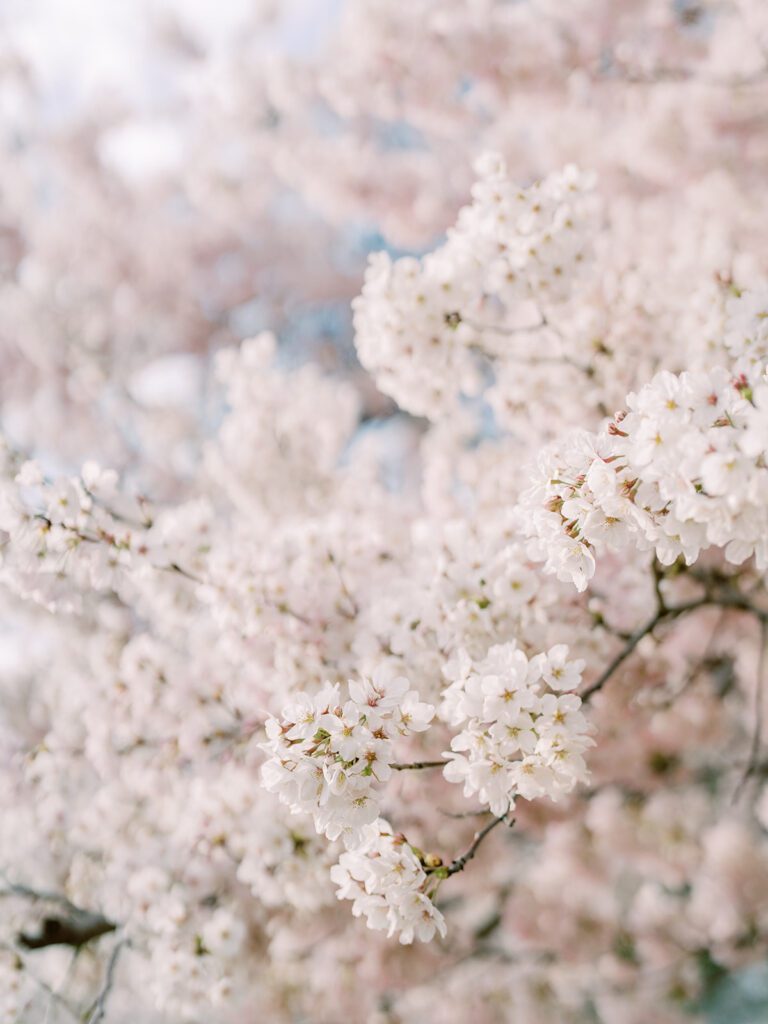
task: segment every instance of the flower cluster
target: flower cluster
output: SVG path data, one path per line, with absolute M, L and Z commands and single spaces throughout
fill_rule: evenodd
M 524 189 L 510 181 L 502 157 L 489 153 L 476 164 L 480 179 L 473 189 L 473 203 L 462 210 L 445 243 L 420 260 L 407 257 L 394 261 L 384 252 L 372 256 L 361 295 L 354 303 L 357 351 L 363 365 L 372 373 L 379 387 L 407 411 L 436 419 L 455 408 L 457 393 L 475 394 L 482 384 L 482 367 L 478 353 L 497 363 L 497 373 L 516 356 L 502 325 L 510 315 L 537 316 L 537 311 L 564 301 L 584 267 L 594 229 L 595 211 L 591 196 L 592 180 L 571 166 Z
M 263 784 L 296 812 L 310 812 L 313 816 L 317 832 L 332 840 L 341 839 L 348 848 L 360 845 L 366 828 L 379 816 L 379 789 L 390 777 L 394 738 L 427 729 L 435 708 L 420 701 L 416 692 L 410 689 L 408 680 L 382 668 L 372 679 L 349 680 L 349 698 L 343 702 L 339 684 L 326 684 L 315 697 L 299 693 L 284 709 L 281 718 L 270 718 L 266 724 L 268 740 L 264 747 L 271 756 L 262 769 Z
M 753 555 L 760 570 L 768 566 L 768 466 L 768 383 L 762 369 L 768 353 L 759 351 L 765 298 L 747 295 L 734 305 L 725 343 L 732 351 L 738 344 L 741 358 L 729 367 L 675 374 L 663 370 L 638 392 L 628 395 L 625 407 L 598 436 L 580 432 L 547 449 L 540 457 L 536 482 L 522 500 L 532 537 L 531 554 L 545 561 L 547 570 L 583 590 L 595 571 L 595 551 L 635 544 L 642 549 L 652 549 L 661 563 L 668 566 L 680 557 L 691 565 L 708 546 L 723 547 L 727 561 L 738 565 Z
M 524 189 L 510 180 L 505 161 L 499 154 L 489 153 L 480 158 L 475 166 L 480 178 L 472 189 L 472 203 L 460 211 L 456 226 L 449 234 L 447 246 L 474 258 L 483 295 L 496 297 L 507 310 L 529 299 L 544 308 L 564 301 L 586 269 L 596 222 L 596 208 L 593 195 L 594 175 L 584 174 L 571 164 Z
M 568 646 L 558 645 L 530 659 L 513 643 L 491 647 L 483 661 L 474 663 L 465 655 L 447 671 L 452 684 L 446 689 L 440 715 L 453 726 L 465 726 L 452 740 L 449 761 L 443 772 L 448 781 L 463 784 L 465 797 L 477 793 L 480 799 L 496 816 L 503 816 L 513 807 L 517 797 L 529 800 L 545 796 L 556 800 L 588 778 L 583 752 L 593 744 L 578 695 L 568 692 L 578 687 L 585 661 L 568 661 Z
M 66 578 L 86 592 L 110 589 L 131 570 L 141 566 L 169 564 L 161 523 L 153 525 L 151 513 L 143 499 L 127 497 L 117 489 L 118 475 L 114 470 L 105 470 L 93 462 L 87 462 L 78 475 L 46 478 L 38 462 L 22 461 L 8 449 L 4 478 L 0 482 L 0 528 L 11 539 L 4 562 L 3 575 L 7 585 L 53 610 L 73 609 L 77 603 L 75 588 L 62 586 L 62 579 Z
M 402 834 L 394 834 L 388 822 L 380 818 L 365 827 L 361 842 L 355 849 L 342 854 L 338 864 L 331 869 L 331 879 L 338 887 L 337 898 L 353 900 L 352 912 L 355 917 L 365 916 L 368 927 L 375 930 L 386 930 L 389 937 L 397 935 L 401 944 L 410 944 L 415 940 L 430 941 L 436 933 L 445 937 L 446 924 L 442 913 L 436 908 L 429 891 L 432 880 L 424 868 L 421 858 Z

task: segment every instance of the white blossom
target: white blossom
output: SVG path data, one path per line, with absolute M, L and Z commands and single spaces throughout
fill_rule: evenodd
M 514 643 L 490 648 L 487 657 L 477 664 L 463 658 L 457 675 L 448 688 L 439 714 L 455 725 L 464 723 L 465 728 L 452 739 L 444 774 L 449 781 L 463 784 L 465 797 L 476 793 L 497 817 L 507 814 L 518 796 L 528 800 L 545 796 L 556 800 L 588 777 L 583 752 L 594 743 L 577 694 L 558 692 L 577 688 L 585 661 L 568 661 L 568 646 L 558 645 L 530 660 Z
M 430 880 L 417 855 L 403 836 L 394 834 L 386 820 L 379 818 L 365 827 L 361 842 L 353 850 L 343 853 L 338 864 L 331 869 L 331 879 L 338 887 L 338 899 L 353 899 L 352 913 L 356 917 L 364 916 L 368 927 L 375 930 L 387 930 L 388 937 L 397 936 L 401 944 L 410 944 L 416 939 L 427 942 L 437 934 L 445 937 L 447 924 L 429 896 Z
M 313 815 L 317 831 L 332 840 L 341 838 L 349 849 L 359 844 L 365 828 L 378 817 L 381 784 L 386 783 L 392 774 L 393 740 L 398 736 L 426 728 L 435 710 L 420 701 L 407 680 L 384 666 L 373 677 L 350 680 L 348 685 L 349 699 L 342 702 L 340 685 L 327 683 L 313 699 L 302 693 L 284 709 L 281 720 L 270 718 L 266 725 L 268 740 L 264 747 L 271 756 L 261 769 L 265 786 L 296 812 L 307 812 Z

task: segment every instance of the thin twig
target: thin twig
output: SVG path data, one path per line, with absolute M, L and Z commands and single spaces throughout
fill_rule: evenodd
M 593 376 L 594 371 L 590 366 L 582 364 L 563 353 L 551 356 L 531 355 L 520 353 L 505 352 L 505 358 L 510 359 L 525 365 L 568 365 L 589 377 Z M 544 318 L 538 324 L 515 327 L 509 327 L 486 325 L 467 320 L 463 321 L 475 329 L 505 337 L 528 333 L 545 328 L 552 330 L 555 334 L 562 338 L 562 334 L 551 322 Z M 492 362 L 498 357 L 480 344 L 469 346 L 479 352 Z
M 488 324 L 484 324 L 468 318 L 464 317 L 462 321 L 475 330 L 479 330 L 497 334 L 504 336 L 511 336 L 517 334 L 531 332 L 545 327 L 550 326 L 547 320 L 543 317 L 537 322 L 533 324 L 514 326 L 509 326 Z
M 339 580 L 342 593 L 349 603 L 350 607 L 350 611 L 340 610 L 344 616 L 352 619 L 356 618 L 359 613 L 359 606 L 357 601 L 348 588 L 341 569 L 332 552 L 329 550 L 328 555 L 329 562 L 333 565 Z
M 754 722 L 748 763 L 734 791 L 733 802 L 737 801 L 751 776 L 756 772 L 759 762 L 761 747 L 764 694 L 765 671 L 766 663 L 766 652 L 768 645 L 768 623 L 764 619 L 761 623 L 760 644 L 754 702 Z
M 672 84 L 700 84 L 735 89 L 763 83 L 768 73 L 768 68 L 763 67 L 747 74 L 735 75 L 716 75 L 697 68 L 659 66 L 649 70 L 615 65 L 610 68 L 610 73 L 598 76 L 603 80 L 613 80 L 631 84 L 645 85 Z
M 654 591 L 657 603 L 657 612 L 665 611 L 667 607 L 665 599 L 661 589 L 661 585 L 665 577 L 665 571 L 664 567 L 655 556 L 651 568 L 652 568 Z
M 428 769 L 438 767 L 442 767 L 450 762 L 446 760 L 436 760 L 432 761 L 427 761 L 407 763 L 390 763 L 389 766 L 392 770 L 399 771 Z
M 11 882 L 4 873 L 0 874 L 8 888 L 0 891 L 0 897 L 7 897 L 16 896 L 38 901 L 56 903 L 65 908 L 70 912 L 78 914 L 84 913 L 83 909 L 76 906 L 63 894 L 51 891 L 33 889 L 27 886 Z
M 701 599 L 673 608 L 660 607 L 649 621 L 630 636 L 626 644 L 596 680 L 582 691 L 580 695 L 583 701 L 589 700 L 594 693 L 598 691 L 605 685 L 615 672 L 632 653 L 643 638 L 651 633 L 660 622 L 673 619 L 683 614 L 701 607 L 710 602 L 705 599 Z
M 86 1020 L 86 1024 L 97 1024 L 104 1018 L 107 1000 L 112 990 L 117 963 L 121 952 L 127 943 L 127 940 L 123 938 L 116 942 L 107 964 L 104 981 L 102 988 L 94 1003 Z
M 180 575 L 189 580 L 198 584 L 206 584 L 205 580 L 185 569 L 175 562 L 170 563 L 170 564 L 158 567 L 163 571 L 174 573 Z
M 442 877 L 449 877 L 464 870 L 467 864 L 473 859 L 476 854 L 478 849 L 486 837 L 500 824 L 507 821 L 508 812 L 503 815 L 495 818 L 482 829 L 475 833 L 472 843 L 465 853 L 452 861 L 450 865 L 436 870 L 440 873 Z M 511 827 L 514 823 L 514 819 L 509 823 Z
M 660 707 L 668 707 L 682 695 L 711 661 L 712 652 L 725 616 L 728 610 L 721 608 L 720 613 L 714 626 L 710 633 L 709 637 L 702 655 L 690 665 L 681 683 L 674 692 L 665 694 L 655 706 Z
M 683 615 L 704 607 L 717 607 L 745 612 L 754 616 L 765 625 L 768 621 L 768 612 L 756 606 L 740 593 L 708 595 L 676 607 L 660 607 L 651 619 L 630 636 L 625 646 L 596 680 L 582 691 L 580 695 L 583 701 L 589 700 L 591 696 L 605 685 L 615 672 L 632 653 L 643 638 L 651 633 L 659 623 L 673 620 Z
M 212 581 L 204 579 L 183 568 L 178 563 L 174 562 L 169 564 L 157 567 L 162 571 L 176 574 L 198 584 L 212 587 L 222 590 L 221 586 Z M 281 614 L 287 615 L 303 624 L 308 626 L 312 625 L 311 620 L 291 608 L 286 604 L 281 602 L 277 603 L 265 597 L 263 599 L 264 604 L 272 608 Z
M 480 808 L 476 810 L 472 810 L 461 812 L 452 812 L 442 808 L 438 808 L 439 813 L 449 818 L 458 820 L 473 817 L 483 817 L 492 813 L 488 808 Z

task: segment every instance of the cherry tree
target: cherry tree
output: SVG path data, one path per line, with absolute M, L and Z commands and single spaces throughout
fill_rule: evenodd
M 768 268 L 764 251 L 768 20 L 760 2 L 361 0 L 328 13 L 322 40 L 297 54 L 278 8 L 257 3 L 223 46 L 170 1 L 160 20 L 143 11 L 157 64 L 172 77 L 161 115 L 180 132 L 174 161 L 136 98 L 80 99 L 64 124 L 46 120 L 45 79 L 24 34 L 9 32 L 3 55 L 9 100 L 0 173 L 3 179 L 0 506 L 2 813 L 0 837 L 0 1021 L 274 1022 L 672 1024 L 705 1019 L 708 997 L 764 961 L 768 947 L 768 812 L 765 679 L 768 624 Z M 307 337 L 304 309 L 342 310 L 333 339 Z

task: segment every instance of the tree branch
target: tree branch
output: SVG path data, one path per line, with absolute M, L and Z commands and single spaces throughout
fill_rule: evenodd
M 19 944 L 30 950 L 45 948 L 54 945 L 67 945 L 78 948 L 103 935 L 115 931 L 116 925 L 100 915 L 81 911 L 78 915 L 66 918 L 60 917 L 47 917 L 43 919 L 41 931 L 35 935 L 21 933 L 18 938 Z
M 41 949 L 54 945 L 68 945 L 77 949 L 88 942 L 105 934 L 115 931 L 118 926 L 98 912 L 90 911 L 76 906 L 66 897 L 57 893 L 32 889 L 27 886 L 11 883 L 6 880 L 7 889 L 0 891 L 0 896 L 16 896 L 39 902 L 44 902 L 58 905 L 62 912 L 56 915 L 51 914 L 42 920 L 40 933 L 33 935 L 22 933 L 18 936 L 19 945 L 29 950 Z
M 407 763 L 390 763 L 389 766 L 393 771 L 420 770 L 438 767 L 442 767 L 449 762 L 446 760 L 435 760 L 431 761 L 427 761 Z
M 661 606 L 647 623 L 631 634 L 626 644 L 596 680 L 580 693 L 582 701 L 586 702 L 609 681 L 615 672 L 632 653 L 643 638 L 651 633 L 660 622 L 673 619 L 710 603 L 707 599 L 701 599 L 673 608 L 666 608 Z
M 500 824 L 507 821 L 508 812 L 503 815 L 495 818 L 480 830 L 475 833 L 472 843 L 465 853 L 452 861 L 450 865 L 437 868 L 434 873 L 439 877 L 446 878 L 463 871 L 466 866 L 474 857 L 485 838 Z M 514 819 L 509 823 L 510 827 L 514 824 Z
M 754 616 L 765 625 L 768 621 L 768 612 L 756 606 L 743 595 L 736 593 L 723 593 L 714 595 L 708 595 L 675 607 L 666 607 L 662 604 L 651 619 L 630 636 L 625 646 L 617 655 L 598 678 L 581 692 L 582 701 L 588 701 L 594 693 L 598 691 L 605 685 L 615 672 L 632 653 L 643 638 L 651 633 L 660 623 L 673 620 L 683 615 L 705 607 L 718 607 L 745 612 Z

